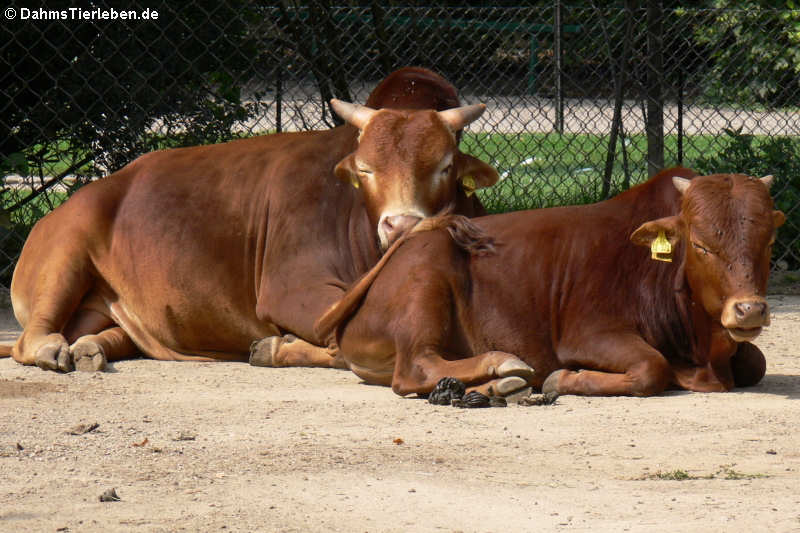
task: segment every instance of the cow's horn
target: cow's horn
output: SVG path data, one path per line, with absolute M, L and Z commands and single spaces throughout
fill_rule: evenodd
M 774 181 L 774 176 L 772 175 L 768 175 L 761 177 L 759 180 L 766 186 L 768 190 L 770 189 Z
M 438 112 L 439 117 L 449 126 L 455 131 L 461 130 L 465 126 L 479 118 L 486 108 L 485 104 L 474 104 L 471 105 L 454 108 Z
M 347 102 L 335 98 L 330 100 L 331 107 L 344 121 L 362 130 L 377 111 L 368 107 Z
M 690 184 L 690 180 L 679 176 L 674 176 L 672 179 L 674 185 L 678 191 L 682 194 L 684 194 Z

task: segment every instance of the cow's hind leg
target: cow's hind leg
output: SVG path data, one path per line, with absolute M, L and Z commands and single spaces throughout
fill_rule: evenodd
M 56 268 L 56 272 L 44 274 L 42 282 L 34 289 L 35 294 L 22 300 L 32 300 L 31 311 L 19 317 L 25 329 L 12 350 L 12 357 L 21 364 L 36 365 L 45 370 L 68 372 L 73 369 L 68 342 L 62 332 L 87 290 L 89 281 L 87 275 L 76 269 L 56 280 L 58 273 Z M 12 286 L 12 297 L 15 307 L 19 305 Z M 18 307 L 27 308 L 25 304 Z
M 460 380 L 467 385 L 473 385 L 467 390 L 476 390 L 485 394 L 505 396 L 525 387 L 533 377 L 534 370 L 512 354 L 499 351 L 490 351 L 472 357 L 450 360 L 429 349 L 409 357 L 398 354 L 392 379 L 392 390 L 402 396 L 413 393 L 423 394 L 430 393 L 441 378 L 452 377 Z
M 484 391 L 504 396 L 526 386 L 534 377 L 534 370 L 513 354 L 501 351 L 489 351 L 465 357 L 446 349 L 454 345 L 451 336 L 463 326 L 454 312 L 455 297 L 450 280 L 444 270 L 430 269 L 419 275 L 409 277 L 404 274 L 395 279 L 408 279 L 400 288 L 386 287 L 386 295 L 404 295 L 402 302 L 394 302 L 395 308 L 404 310 L 401 317 L 391 316 L 391 308 L 384 306 L 380 307 L 381 316 L 366 314 L 375 326 L 385 323 L 397 324 L 393 329 L 395 361 L 391 384 L 393 391 L 402 396 L 413 393 L 428 394 L 444 376 L 456 378 L 472 389 L 485 385 Z M 464 345 L 454 350 L 467 349 Z M 381 289 L 377 283 L 373 289 Z M 387 280 L 393 279 L 389 273 Z
M 90 309 L 82 309 L 71 319 L 64 331 L 65 337 L 69 343 L 69 354 L 75 369 L 83 371 L 101 371 L 106 368 L 107 362 L 114 361 L 130 357 L 137 353 L 137 348 L 131 339 L 123 329 L 115 324 L 111 318 L 104 314 Z
M 251 365 L 265 367 L 313 367 L 347 369 L 346 361 L 338 355 L 338 350 L 335 346 L 327 347 L 317 346 L 290 334 L 282 336 L 273 336 L 254 342 L 251 348 L 249 361 Z
M 18 362 L 25 365 L 35 365 L 45 370 L 69 372 L 73 369 L 71 362 L 68 343 L 60 333 L 41 334 L 37 335 L 33 334 L 26 335 L 24 331 L 12 349 L 12 357 Z
M 121 327 L 111 327 L 97 334 L 82 336 L 69 346 L 75 369 L 82 371 L 100 371 L 105 370 L 107 363 L 131 357 L 137 354 L 138 350 L 134 343 Z
M 584 342 L 563 343 L 558 352 L 558 360 L 562 369 L 551 373 L 542 385 L 542 393 L 556 392 L 560 395 L 619 396 L 650 396 L 663 392 L 672 380 L 672 370 L 666 358 L 637 334 L 623 332 L 593 335 Z
M 492 380 L 482 384 L 466 388 L 466 393 L 475 391 L 490 397 L 493 396 L 500 396 L 504 397 L 522 390 L 529 386 L 528 382 L 525 378 L 517 376 L 509 376 Z

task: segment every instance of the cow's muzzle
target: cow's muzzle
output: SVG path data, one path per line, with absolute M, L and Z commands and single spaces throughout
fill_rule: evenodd
M 761 333 L 762 327 L 768 326 L 770 322 L 769 308 L 765 298 L 758 296 L 744 298 L 729 298 L 724 307 L 721 318 L 721 322 L 735 342 L 751 341 Z
M 415 215 L 401 214 L 403 215 L 394 215 L 381 217 L 378 227 L 378 232 L 383 252 L 401 236 L 412 228 L 423 218 Z

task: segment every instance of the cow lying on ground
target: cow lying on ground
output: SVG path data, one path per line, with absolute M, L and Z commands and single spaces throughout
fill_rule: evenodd
M 497 379 L 504 365 L 542 391 L 586 395 L 654 395 L 671 386 L 697 391 L 724 391 L 757 383 L 766 371 L 764 355 L 751 342 L 770 321 L 765 295 L 775 231 L 784 221 L 783 213 L 774 210 L 768 190 L 772 179 L 726 174 L 697 177 L 685 168 L 666 170 L 614 198 L 591 205 L 518 212 L 467 220 L 462 217 L 425 220 L 425 229 L 446 225 L 455 238 L 442 229 L 409 233 L 316 324 L 320 333 L 335 329 L 342 354 L 353 371 L 369 383 L 391 385 L 396 394 L 428 393 L 442 376 L 456 377 L 485 393 L 487 388 L 503 393 L 520 385 L 519 378 Z M 536 370 L 524 373 L 520 360 Z
M 484 213 L 472 190 L 493 184 L 499 177 L 493 168 L 458 150 L 456 139 L 461 129 L 481 115 L 483 104 L 443 110 L 458 105 L 455 89 L 441 77 L 426 69 L 406 68 L 391 74 L 368 99 L 381 111 L 334 100 L 333 108 L 348 124 L 326 131 L 275 134 L 213 145 L 148 153 L 107 178 L 87 185 L 33 227 L 16 267 L 11 288 L 14 312 L 24 331 L 11 351 L 16 361 L 50 370 L 101 369 L 106 363 L 139 353 L 161 360 L 247 360 L 260 365 L 305 365 L 342 367 L 343 363 L 326 349 L 332 339 L 314 336 L 313 322 L 344 293 L 344 289 L 377 261 L 383 250 L 420 219 L 449 206 L 466 216 Z M 252 351 L 250 343 L 267 338 Z

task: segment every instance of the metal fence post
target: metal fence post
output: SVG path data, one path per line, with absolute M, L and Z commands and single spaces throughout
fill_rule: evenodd
M 554 43 L 555 77 L 556 106 L 555 131 L 563 135 L 564 123 L 564 106 L 563 87 L 562 42 L 563 37 L 562 28 L 562 4 L 561 0 L 556 0 L 555 4 L 554 25 Z
M 663 77 L 663 28 L 662 21 L 663 13 L 662 2 L 658 0 L 649 0 L 647 11 L 647 68 L 646 83 L 647 117 L 646 125 L 648 152 L 647 158 L 648 166 L 648 174 L 652 176 L 662 169 L 664 164 L 663 99 L 662 91 Z
M 283 50 L 278 51 L 281 52 L 280 56 L 281 58 L 278 62 L 276 76 L 276 94 L 275 98 L 276 114 L 276 132 L 280 133 L 282 130 L 282 118 L 283 84 Z

